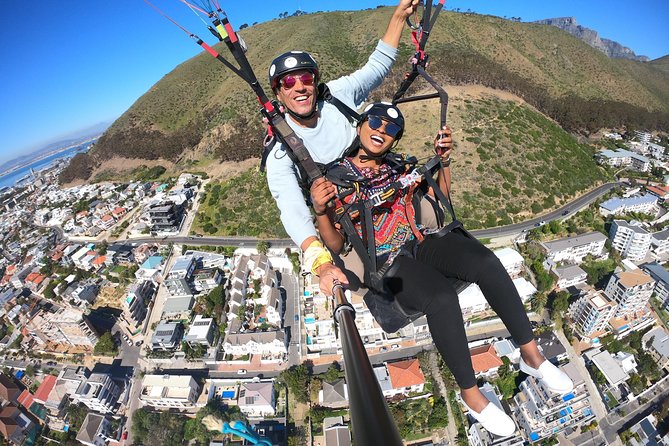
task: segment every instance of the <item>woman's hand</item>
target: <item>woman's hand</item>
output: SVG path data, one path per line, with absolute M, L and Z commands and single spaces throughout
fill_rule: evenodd
M 442 162 L 446 167 L 450 162 L 450 158 L 452 150 L 452 132 L 449 126 L 444 126 L 439 132 L 435 139 L 434 144 L 436 154 L 440 156 Z
M 326 213 L 327 205 L 336 195 L 336 189 L 334 184 L 324 178 L 319 178 L 312 183 L 310 191 L 311 193 L 311 199 L 314 211 L 318 215 L 322 215 Z

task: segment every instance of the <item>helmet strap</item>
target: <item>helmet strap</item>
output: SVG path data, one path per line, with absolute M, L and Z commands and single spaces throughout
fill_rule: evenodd
M 318 110 L 317 101 L 316 101 L 310 113 L 306 114 L 299 114 L 284 105 L 285 111 L 291 116 L 297 119 L 309 120 L 315 116 Z

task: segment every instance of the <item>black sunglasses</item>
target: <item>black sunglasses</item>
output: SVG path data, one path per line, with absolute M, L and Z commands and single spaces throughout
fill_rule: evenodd
M 389 121 L 384 121 L 381 117 L 374 115 L 369 115 L 367 119 L 368 124 L 371 129 L 376 130 L 380 129 L 385 123 L 384 131 L 388 136 L 392 137 L 396 137 L 402 129 L 399 125 Z

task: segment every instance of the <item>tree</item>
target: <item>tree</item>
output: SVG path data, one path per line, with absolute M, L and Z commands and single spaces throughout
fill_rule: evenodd
M 29 364 L 26 366 L 25 373 L 28 377 L 34 377 L 35 375 L 35 368 L 33 364 Z
M 628 381 L 630 388 L 635 395 L 642 393 L 646 387 L 646 383 L 644 379 L 638 374 L 632 373 Z
M 266 240 L 258 240 L 256 246 L 256 250 L 261 254 L 266 255 L 270 247 L 270 243 Z
M 96 344 L 94 348 L 94 353 L 97 355 L 111 356 L 115 356 L 119 353 L 115 342 L 111 334 L 111 332 L 107 331 L 100 336 L 100 338 Z
M 306 403 L 308 400 L 308 391 L 310 379 L 309 369 L 305 363 L 299 365 L 290 367 L 289 369 L 285 370 L 279 375 L 280 379 L 288 388 L 293 394 L 298 402 Z
M 324 381 L 329 382 L 333 382 L 341 377 L 341 367 L 337 361 L 333 361 L 333 363 L 329 366 L 327 371 L 321 375 Z

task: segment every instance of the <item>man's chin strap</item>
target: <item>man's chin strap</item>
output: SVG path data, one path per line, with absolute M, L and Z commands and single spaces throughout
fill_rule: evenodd
M 303 115 L 305 114 L 299 114 L 293 111 L 287 107 L 285 107 L 285 110 L 288 114 L 297 119 L 302 119 L 307 120 L 313 118 L 316 114 L 318 110 L 317 104 L 316 102 L 312 110 L 309 114 Z

